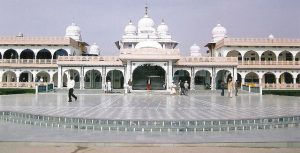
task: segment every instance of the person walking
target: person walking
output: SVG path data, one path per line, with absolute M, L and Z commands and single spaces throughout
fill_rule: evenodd
M 235 96 L 238 96 L 238 94 L 239 82 L 240 81 L 236 80 L 235 85 Z
M 68 102 L 72 102 L 72 97 L 76 99 L 75 100 L 76 102 L 77 98 L 78 97 L 73 94 L 74 90 L 75 82 L 73 79 L 73 77 L 70 77 L 70 79 L 67 84 L 67 87 L 69 90 L 68 94 L 69 100 Z
M 108 93 L 112 93 L 112 85 L 110 80 L 108 80 L 107 85 L 107 91 Z
M 231 78 L 229 78 L 228 83 L 228 97 L 232 98 L 232 94 L 234 87 L 234 85 Z
M 184 82 L 182 80 L 180 83 L 180 92 L 181 90 L 180 95 L 185 95 L 185 94 L 184 91 L 185 93 L 184 89 L 185 91 L 184 86 Z
M 128 93 L 131 93 L 132 91 L 132 83 L 131 79 L 129 79 L 128 84 Z
M 188 89 L 189 85 L 187 81 L 185 81 L 184 86 L 184 94 L 187 95 L 188 95 Z
M 170 93 L 171 95 L 175 95 L 176 93 L 176 84 L 175 86 L 174 82 L 173 81 L 171 85 L 170 89 L 171 87 Z
M 224 95 L 225 84 L 223 80 L 221 83 L 221 96 L 225 96 Z

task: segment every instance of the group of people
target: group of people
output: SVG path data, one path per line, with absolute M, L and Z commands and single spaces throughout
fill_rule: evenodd
M 228 97 L 232 98 L 233 97 L 233 93 L 235 89 L 235 96 L 239 96 L 238 95 L 239 82 L 237 79 L 235 83 L 234 84 L 231 78 L 229 78 L 227 84 L 228 93 Z M 223 80 L 221 83 L 221 91 L 222 89 L 221 93 L 221 96 L 224 96 L 225 84 Z
M 181 95 L 188 95 L 189 85 L 187 81 L 183 82 L 184 81 L 179 80 L 178 84 L 176 86 L 175 82 L 172 83 L 170 93 L 172 95 L 179 93 Z

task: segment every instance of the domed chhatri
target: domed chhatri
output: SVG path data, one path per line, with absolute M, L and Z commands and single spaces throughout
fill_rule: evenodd
M 271 34 L 267 37 L 270 39 L 274 39 L 275 38 L 273 34 Z
M 198 44 L 193 44 L 190 48 L 190 52 L 191 56 L 201 56 L 202 55 L 200 51 L 200 46 L 196 45 Z
M 226 37 L 227 37 L 227 32 L 226 28 L 221 25 L 222 24 L 217 24 L 217 26 L 212 29 L 212 32 L 213 42 L 216 42 Z
M 66 28 L 66 32 L 65 37 L 73 38 L 74 40 L 78 41 L 82 41 L 81 36 L 81 30 L 79 26 L 78 26 L 74 23 L 71 24 L 71 25 Z
M 137 29 L 135 25 L 134 26 L 131 20 L 130 20 L 129 24 L 126 26 L 124 30 L 126 36 L 127 35 L 136 35 L 137 31 Z
M 155 24 L 152 18 L 148 16 L 148 8 L 146 4 L 145 9 L 145 14 L 138 22 L 138 32 L 141 33 L 155 33 L 155 27 L 154 29 Z
M 100 55 L 100 48 L 95 42 L 94 44 L 90 46 L 90 49 L 88 53 L 90 55 Z
M 169 31 L 169 29 L 167 25 L 165 23 L 163 19 L 161 23 L 157 28 L 157 30 L 158 34 L 163 35 L 167 35 Z

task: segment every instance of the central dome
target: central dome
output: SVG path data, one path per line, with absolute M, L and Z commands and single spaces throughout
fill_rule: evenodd
M 147 48 L 151 48 L 162 49 L 161 43 L 160 45 L 158 42 L 150 40 L 145 40 L 147 41 L 143 41 L 138 43 L 137 44 L 135 47 L 136 49 Z
M 145 14 L 138 22 L 138 32 L 141 33 L 146 33 L 148 34 L 155 33 L 155 29 L 154 27 L 155 23 L 154 23 L 153 19 L 148 16 L 148 8 L 146 5 L 145 10 Z

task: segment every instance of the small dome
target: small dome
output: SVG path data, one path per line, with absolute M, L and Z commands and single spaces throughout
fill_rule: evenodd
M 138 43 L 137 44 L 135 47 L 136 49 L 147 48 L 151 48 L 162 49 L 161 43 L 160 45 L 158 42 L 150 40 L 145 40 L 147 41 L 143 41 Z
M 201 56 L 200 49 L 200 48 L 197 44 L 193 44 L 190 48 L 191 57 L 192 56 Z
M 95 55 L 100 55 L 100 48 L 95 42 L 94 44 L 90 46 L 90 50 L 89 50 L 88 54 Z
M 157 28 L 157 32 L 160 34 L 168 34 L 168 30 L 169 30 L 168 26 L 164 23 L 164 20 L 162 20 L 162 22 Z
M 129 23 L 127 26 L 126 26 L 124 30 L 126 35 L 135 35 L 137 30 L 136 27 L 137 26 L 134 26 L 132 22 L 131 23 L 131 19 Z
M 267 37 L 270 39 L 274 39 L 274 38 L 273 34 L 271 34 Z
M 222 24 L 217 24 L 217 26 L 212 29 L 213 41 L 216 42 L 226 37 L 227 37 L 227 32 L 226 28 L 221 25 Z
M 73 38 L 73 39 L 77 41 L 81 41 L 81 31 L 79 25 L 78 27 L 75 23 L 71 23 L 73 24 L 71 25 L 66 28 L 66 32 L 65 37 Z

